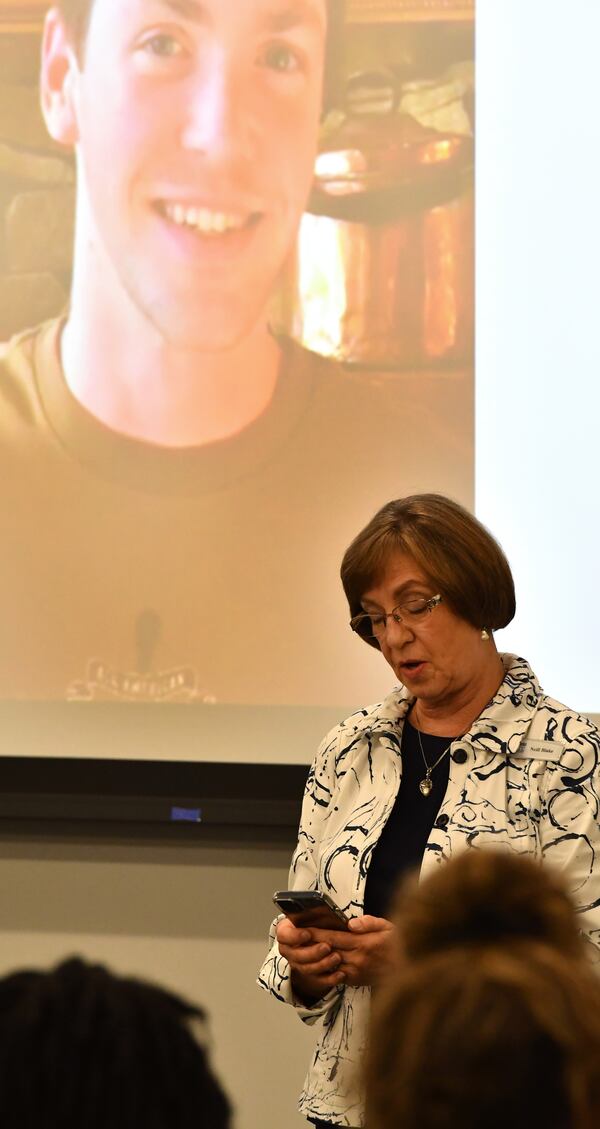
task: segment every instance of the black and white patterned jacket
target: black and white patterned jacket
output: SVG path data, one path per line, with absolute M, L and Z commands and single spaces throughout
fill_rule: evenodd
M 422 877 L 443 860 L 465 848 L 497 846 L 547 859 L 563 873 L 580 916 L 581 929 L 595 947 L 589 953 L 600 956 L 600 732 L 590 721 L 544 695 L 526 660 L 504 654 L 505 677 L 494 699 L 465 735 L 452 742 L 448 788 L 423 856 Z M 329 733 L 321 745 L 308 776 L 298 841 L 291 865 L 290 888 L 318 888 L 329 893 L 341 908 L 353 916 L 363 912 L 364 890 L 370 858 L 393 805 L 402 778 L 400 749 L 403 721 L 413 698 L 401 687 L 381 703 L 353 714 Z M 300 1100 L 299 1109 L 307 1117 L 329 1120 L 344 1126 L 363 1125 L 360 1069 L 368 1021 L 370 988 L 334 988 L 311 1009 L 293 1004 L 288 963 L 279 954 L 274 931 L 278 918 L 271 927 L 271 948 L 259 975 L 259 984 L 280 1000 L 294 1005 L 301 1018 L 310 1024 L 322 1019 L 323 1027 Z

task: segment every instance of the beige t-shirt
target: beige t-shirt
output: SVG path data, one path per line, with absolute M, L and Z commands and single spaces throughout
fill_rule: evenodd
M 81 407 L 66 386 L 59 359 L 60 322 L 54 321 L 13 339 L 0 366 L 0 699 L 18 698 L 195 701 L 353 706 L 381 696 L 390 683 L 380 657 L 350 635 L 338 566 L 346 545 L 379 506 L 394 496 L 437 488 L 469 502 L 471 489 L 472 386 L 469 377 L 352 374 L 293 345 L 284 345 L 275 396 L 266 412 L 238 436 L 195 449 L 173 450 L 135 441 L 112 432 Z

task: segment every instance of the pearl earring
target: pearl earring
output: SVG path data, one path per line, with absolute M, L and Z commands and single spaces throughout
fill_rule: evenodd
M 484 642 L 485 641 L 489 640 L 490 636 L 486 628 L 484 626 L 481 631 L 481 638 Z

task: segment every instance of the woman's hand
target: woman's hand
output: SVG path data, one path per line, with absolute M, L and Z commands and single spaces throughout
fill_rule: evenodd
M 341 959 L 338 968 L 346 984 L 353 986 L 373 985 L 379 982 L 394 964 L 397 957 L 397 934 L 396 927 L 386 919 L 366 915 L 350 919 L 348 931 L 343 932 L 311 929 L 313 942 L 328 945 Z
M 336 952 L 329 938 L 345 937 L 345 933 L 336 931 L 327 931 L 327 940 L 315 940 L 312 935 L 326 931 L 296 928 L 289 919 L 285 918 L 278 923 L 276 933 L 280 953 L 290 964 L 292 988 L 299 1000 L 310 1005 L 322 997 L 333 987 L 345 981 L 345 974 L 340 971 L 342 957 Z

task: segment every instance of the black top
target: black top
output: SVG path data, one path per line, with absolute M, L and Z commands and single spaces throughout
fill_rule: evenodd
M 423 796 L 418 788 L 425 775 L 425 767 L 416 729 L 405 719 L 401 744 L 402 766 L 402 780 L 395 802 L 372 856 L 368 871 L 365 894 L 364 913 L 380 917 L 387 917 L 399 879 L 409 870 L 420 866 L 428 839 L 446 792 L 449 776 L 449 755 L 444 757 L 431 776 L 432 790 L 428 796 Z M 439 737 L 421 733 L 421 739 L 427 764 L 431 766 L 453 741 L 453 737 Z

